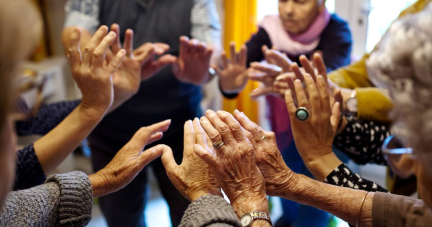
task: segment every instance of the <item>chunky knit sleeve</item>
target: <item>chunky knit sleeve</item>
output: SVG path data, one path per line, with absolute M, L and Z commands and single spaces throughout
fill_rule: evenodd
M 28 146 L 17 152 L 17 162 L 15 176 L 15 182 L 13 190 L 21 190 L 30 188 L 38 185 L 43 184 L 46 179 L 45 174 L 39 161 L 34 149 L 33 144 Z
M 233 226 L 240 227 L 242 226 L 233 209 L 222 197 L 218 196 L 211 195 L 207 195 L 200 198 L 194 201 L 190 204 L 183 217 L 181 223 L 178 227 L 193 227 L 210 226 L 214 227 L 218 226 L 223 227 L 229 227 Z
M 25 190 L 10 192 L 5 202 L 5 204 L 0 214 L 0 226 L 85 226 L 91 220 L 91 215 L 93 196 L 91 183 L 87 175 L 81 172 L 70 172 L 72 173 L 54 175 L 48 179 L 45 184 Z
M 62 102 L 46 105 L 42 105 L 39 110 L 36 116 L 32 118 L 25 121 L 16 121 L 16 131 L 19 136 L 33 135 L 34 134 L 41 135 L 45 135 L 59 124 L 80 104 L 81 100 L 72 101 Z

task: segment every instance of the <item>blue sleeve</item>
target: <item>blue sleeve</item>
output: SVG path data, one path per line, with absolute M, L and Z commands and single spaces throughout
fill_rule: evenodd
M 59 124 L 80 104 L 81 100 L 77 100 L 75 101 L 61 102 L 53 104 L 46 105 L 42 105 L 39 110 L 36 116 L 26 121 L 20 121 L 16 122 L 16 131 L 19 136 L 23 136 L 35 134 L 40 135 L 45 135 Z
M 338 17 L 337 15 L 333 14 L 327 27 L 323 32 L 321 36 L 321 40 L 319 46 L 318 44 L 317 50 L 323 51 L 323 59 L 326 66 L 328 72 L 335 70 L 341 67 L 349 65 L 351 61 L 352 39 L 351 33 L 347 23 Z
M 17 156 L 15 182 L 13 190 L 21 190 L 30 188 L 45 183 L 46 177 L 34 149 L 33 144 L 32 144 L 17 152 Z
M 246 43 L 247 49 L 248 47 L 247 62 L 247 66 L 248 66 L 253 62 L 259 62 L 263 60 L 264 59 L 264 55 L 262 52 L 262 46 L 265 45 L 269 48 L 272 48 L 272 46 L 270 38 L 268 34 L 265 30 L 265 29 L 260 27 L 257 33 L 252 36 L 250 40 Z

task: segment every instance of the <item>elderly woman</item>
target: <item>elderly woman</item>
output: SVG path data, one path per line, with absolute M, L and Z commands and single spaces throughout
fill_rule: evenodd
M 128 144 L 123 147 L 115 158 L 102 170 L 89 176 L 79 172 L 73 172 L 51 176 L 44 184 L 24 190 L 10 192 L 13 184 L 15 164 L 15 139 L 12 118 L 12 103 L 16 97 L 17 89 L 12 82 L 18 72 L 20 62 L 29 56 L 36 43 L 40 34 L 42 25 L 40 17 L 32 4 L 25 0 L 9 1 L 1 0 L 0 23 L 5 32 L 0 38 L 1 61 L 0 68 L 0 75 L 2 98 L 0 104 L 0 134 L 1 138 L 0 157 L 0 174 L 2 181 L 0 189 L 0 204 L 2 208 L 0 214 L 0 226 L 85 226 L 90 219 L 93 198 L 102 196 L 121 189 L 131 181 L 145 165 L 162 154 L 161 146 L 143 152 L 145 145 L 161 137 L 161 132 L 168 128 L 170 121 L 162 122 L 139 130 Z M 124 59 L 126 51 L 122 50 L 112 57 L 108 65 L 104 67 L 105 54 L 116 37 L 114 33 L 106 34 L 106 30 L 98 32 L 87 47 L 87 51 L 82 60 L 79 52 L 80 30 L 75 30 L 71 44 L 70 59 L 74 77 L 83 93 L 83 99 L 81 103 L 70 115 L 76 124 L 69 124 L 72 128 L 82 121 L 101 118 L 106 111 L 111 108 L 113 101 L 113 83 L 112 76 Z M 50 149 L 41 149 L 37 156 L 43 169 L 48 170 L 54 168 L 61 158 L 54 153 L 50 153 Z M 64 144 L 65 150 L 77 141 L 71 140 Z M 51 150 L 56 151 L 63 144 L 57 142 Z M 68 133 L 57 130 L 57 133 Z M 20 43 L 18 48 L 14 43 Z M 64 152 L 58 155 L 63 157 Z M 85 130 L 79 133 L 85 134 Z M 18 16 L 23 14 L 27 17 Z
M 228 226 L 271 226 L 265 195 L 279 196 L 333 213 L 349 223 L 358 226 L 429 226 L 432 220 L 432 168 L 430 168 L 431 155 L 427 150 L 431 142 L 429 127 L 425 122 L 432 107 L 428 94 L 432 87 L 432 73 L 428 64 L 432 59 L 432 34 L 429 26 L 432 22 L 432 9 L 430 5 L 424 12 L 404 18 L 393 25 L 379 50 L 373 54 L 367 63 L 374 82 L 388 89 L 395 105 L 391 116 L 394 122 L 395 134 L 403 144 L 407 144 L 412 148 L 404 148 L 391 137 L 384 143 L 383 150 L 389 162 L 405 168 L 400 170 L 407 174 L 415 174 L 419 180 L 419 193 L 422 200 L 385 193 L 357 190 L 329 185 L 292 172 L 285 164 L 276 146 L 273 133 L 267 133 L 238 111 L 232 117 L 229 113 L 208 111 L 200 121 L 195 120 L 195 144 L 192 149 L 193 137 L 186 149 L 189 164 L 175 165 L 170 149 L 165 147 L 162 159 L 173 182 L 180 191 L 193 202 L 187 211 L 182 223 L 185 226 L 204 226 L 210 223 L 218 223 Z M 326 81 L 321 75 L 314 78 L 306 73 L 304 78 L 308 95 L 307 97 L 300 80 L 293 81 L 296 103 L 293 97 L 294 91 L 286 93 L 286 101 L 291 120 L 295 140 L 300 152 L 304 154 L 303 158 L 311 170 L 315 169 L 317 177 L 326 172 L 332 172 L 323 163 L 335 161 L 332 145 L 340 119 L 340 103 L 331 104 Z M 207 163 L 207 166 L 200 165 L 203 172 L 187 167 L 199 164 L 194 153 Z M 230 207 L 220 195 L 219 188 L 224 190 L 231 202 Z M 187 178 L 199 179 L 201 183 L 191 182 Z
M 275 96 L 272 87 L 275 79 L 281 72 L 292 72 L 291 66 L 278 68 L 267 56 L 268 48 L 273 48 L 287 55 L 286 59 L 301 65 L 308 60 L 307 56 L 311 59 L 314 53 L 322 54 L 329 71 L 335 70 L 350 63 L 352 42 L 350 30 L 346 22 L 334 14 L 329 13 L 325 6 L 325 0 L 305 0 L 301 1 L 289 0 L 279 0 L 279 14 L 266 16 L 259 25 L 259 30 L 242 48 L 236 60 L 235 45 L 231 43 L 231 63 L 227 60 L 225 54 L 222 57 L 224 64 L 223 70 L 216 69 L 221 78 L 220 85 L 226 97 L 233 98 L 245 84 L 248 78 L 263 82 L 263 87 L 259 88 L 250 95 L 255 98 L 262 95 L 267 95 L 268 115 L 272 129 L 276 134 L 278 145 L 287 164 L 293 171 L 307 175 L 312 176 L 304 165 L 293 141 L 289 118 L 283 98 Z M 289 201 L 282 200 L 284 214 L 281 220 L 280 225 L 313 226 L 326 226 L 329 219 L 327 214 L 319 210 Z M 266 59 L 268 63 L 258 63 Z M 310 216 L 314 216 L 313 220 Z

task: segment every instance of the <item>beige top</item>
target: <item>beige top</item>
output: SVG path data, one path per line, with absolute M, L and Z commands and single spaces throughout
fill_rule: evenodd
M 372 219 L 373 227 L 385 227 L 389 226 L 400 227 L 421 227 L 432 226 L 432 210 L 426 206 L 422 200 L 413 198 L 385 193 L 376 192 L 374 196 L 372 210 Z

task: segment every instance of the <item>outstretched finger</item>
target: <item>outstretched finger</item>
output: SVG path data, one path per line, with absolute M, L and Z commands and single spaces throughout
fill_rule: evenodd
M 330 114 L 331 109 L 330 96 L 328 90 L 327 84 L 322 76 L 318 76 L 317 79 L 317 85 L 318 89 L 321 99 L 321 110 L 323 113 L 327 113 Z
M 291 63 L 291 69 L 294 73 L 297 79 L 298 79 L 303 82 L 304 81 L 304 77 L 303 74 L 300 69 L 297 63 L 293 63 L 292 65 Z
M 306 56 L 302 55 L 299 59 L 303 67 L 308 74 L 310 74 L 310 75 L 315 82 L 316 82 L 316 75 L 313 67 L 310 62 L 307 58 Z
M 112 31 L 116 33 L 116 39 L 113 43 L 111 47 L 114 54 L 117 54 L 122 48 L 120 41 L 120 28 L 118 24 L 112 24 L 111 28 L 111 32 Z
M 163 154 L 165 150 L 171 150 L 168 146 L 164 145 L 158 145 L 142 152 L 140 156 L 138 157 L 139 167 L 141 169 L 143 168 L 151 162 L 162 155 Z
M 317 53 L 315 53 L 313 57 L 314 64 L 317 69 L 319 75 L 323 76 L 325 81 L 327 81 L 328 77 L 327 76 L 327 70 L 325 64 L 321 55 Z
M 214 168 L 216 165 L 216 158 L 210 151 L 205 149 L 205 148 L 198 144 L 195 144 L 194 146 L 194 150 L 195 154 L 199 157 L 205 162 L 212 168 Z
M 317 89 L 317 86 L 312 78 L 309 74 L 305 74 L 305 82 L 309 96 L 309 103 L 311 107 L 312 114 L 318 117 L 322 110 L 322 103 L 321 99 L 320 94 Z M 301 107 L 306 107 L 304 104 L 299 101 L 299 103 Z M 304 93 L 303 88 L 302 91 Z
M 124 48 L 126 51 L 126 55 L 127 57 L 131 57 L 133 53 L 133 42 L 134 34 L 133 30 L 129 29 L 127 29 L 125 34 L 124 43 Z
M 236 120 L 240 123 L 243 128 L 249 132 L 250 132 L 254 139 L 254 140 L 259 141 L 263 138 L 264 134 L 263 131 L 260 130 L 257 125 L 252 123 L 246 116 L 241 114 L 238 110 L 235 110 L 234 112 L 234 116 Z
M 295 92 L 293 91 L 287 91 L 285 94 L 285 101 L 287 108 L 288 112 L 290 116 L 292 122 L 295 117 L 295 113 L 297 110 L 292 94 Z
M 230 41 L 230 54 L 231 62 L 232 64 L 236 64 L 237 62 L 236 44 L 236 43 L 232 41 L 231 43 Z
M 195 143 L 195 136 L 194 127 L 191 120 L 189 120 L 185 122 L 184 127 L 184 150 L 185 154 L 192 151 L 193 150 L 193 146 Z
M 241 66 L 248 67 L 246 66 L 247 64 L 247 52 L 248 50 L 246 45 L 242 45 L 240 51 L 239 60 L 238 64 L 243 65 Z
M 172 149 L 167 146 L 165 146 L 161 145 L 164 146 L 158 149 L 162 149 L 163 153 L 161 159 L 162 163 L 164 166 L 168 174 L 170 172 L 173 173 L 178 166 L 178 165 L 175 160 L 173 154 Z M 160 144 L 159 146 L 161 146 Z
M 100 43 L 96 48 L 93 53 L 93 55 L 91 65 L 93 68 L 102 69 L 103 69 L 105 58 L 111 44 L 112 44 L 116 37 L 116 35 L 115 33 L 111 31 Z
M 339 124 L 341 121 L 341 115 L 340 106 L 339 102 L 337 102 L 333 105 L 332 110 L 332 114 L 330 120 L 332 125 L 333 131 L 334 132 L 336 133 L 338 129 L 339 125 Z
M 225 111 L 217 111 L 217 114 L 223 122 L 225 122 L 228 126 L 230 130 L 232 135 L 237 142 L 241 142 L 245 141 L 245 136 L 241 128 L 241 126 L 239 122 L 229 113 Z
M 205 114 L 207 118 L 218 132 L 222 138 L 222 141 L 226 143 L 227 145 L 231 146 L 235 146 L 237 143 L 231 131 L 229 126 L 223 121 L 221 119 L 215 112 L 211 110 L 207 110 Z M 212 142 L 218 142 L 216 141 L 212 140 Z
M 82 60 L 81 52 L 80 49 L 81 33 L 81 29 L 79 28 L 75 28 L 71 36 L 69 49 L 68 50 L 68 54 L 70 66 L 72 72 L 78 72 L 80 68 Z
M 114 59 L 109 62 L 109 64 L 106 69 L 108 74 L 108 75 L 112 75 L 117 71 L 124 59 L 126 55 L 126 51 L 122 49 L 116 55 Z
M 83 63 L 89 66 L 90 67 L 92 60 L 94 51 L 100 43 L 106 36 L 108 29 L 107 27 L 103 25 L 97 30 L 85 48 L 85 50 L 83 56 Z

